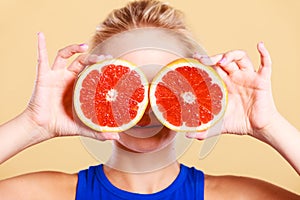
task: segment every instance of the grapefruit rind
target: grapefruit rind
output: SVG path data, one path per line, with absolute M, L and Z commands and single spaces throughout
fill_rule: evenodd
M 197 60 L 190 58 L 180 58 L 171 62 L 161 69 L 158 73 L 154 78 L 151 84 L 149 94 L 151 107 L 158 120 L 165 126 L 170 129 L 179 132 L 197 132 L 204 131 L 215 125 L 220 119 L 224 116 L 227 105 L 228 98 L 228 94 L 227 89 L 225 84 L 217 72 L 210 66 L 206 66 L 202 64 Z M 155 93 L 158 83 L 161 82 L 162 78 L 168 71 L 172 71 L 177 68 L 183 66 L 191 66 L 206 70 L 209 74 L 212 79 L 212 83 L 216 83 L 219 85 L 223 95 L 221 102 L 222 108 L 220 112 L 216 115 L 214 115 L 214 119 L 209 122 L 196 127 L 189 127 L 184 124 L 180 126 L 176 126 L 168 122 L 163 116 L 157 105 Z
M 148 104 L 148 95 L 149 85 L 148 81 L 146 77 L 141 70 L 132 63 L 124 60 L 118 59 L 109 59 L 96 63 L 86 68 L 79 74 L 75 85 L 73 97 L 73 107 L 76 114 L 82 123 L 88 127 L 96 131 L 103 132 L 121 132 L 127 130 L 136 125 L 138 121 L 142 118 Z M 139 74 L 145 93 L 143 101 L 138 104 L 139 109 L 135 118 L 128 123 L 117 127 L 101 126 L 95 123 L 90 119 L 86 117 L 81 108 L 80 96 L 80 92 L 82 88 L 82 84 L 87 75 L 92 71 L 95 70 L 101 71 L 102 68 L 110 64 L 119 65 L 125 66 L 130 68 L 130 70 L 135 70 Z

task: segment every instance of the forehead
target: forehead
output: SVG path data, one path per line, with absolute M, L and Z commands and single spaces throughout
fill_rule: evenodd
M 143 71 L 147 78 L 150 83 L 155 76 L 161 69 L 164 66 L 174 60 L 181 57 L 189 57 L 191 56 L 187 49 L 186 45 L 180 39 L 177 34 L 170 30 L 159 28 L 141 28 L 120 33 L 112 37 L 98 45 L 92 52 L 94 54 L 101 55 L 111 55 L 115 58 L 120 58 L 128 61 L 133 63 L 137 66 Z
M 180 57 L 179 55 L 165 51 L 157 49 L 142 49 L 125 54 L 119 58 L 132 62 L 133 63 L 143 71 L 147 78 L 150 83 L 156 75 L 161 69 L 161 68 L 169 63 L 174 60 Z
M 112 37 L 100 44 L 94 49 L 92 53 L 99 54 L 111 55 L 115 58 L 122 58 L 127 60 L 133 62 L 138 65 L 143 64 L 165 64 L 173 59 L 180 57 L 187 57 L 188 55 L 186 48 L 183 44 L 179 38 L 173 31 L 159 28 L 140 28 L 120 33 Z
M 165 65 L 174 60 L 180 57 L 185 57 L 171 52 L 170 52 L 159 49 L 141 49 L 139 50 L 133 51 L 120 56 L 120 58 L 131 62 L 137 65 L 137 66 L 152 65 L 156 65 L 161 66 Z

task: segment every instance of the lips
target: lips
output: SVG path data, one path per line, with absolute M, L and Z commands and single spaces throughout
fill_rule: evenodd
M 161 124 L 152 124 L 143 126 L 136 125 L 133 127 L 131 128 L 144 129 L 148 129 L 162 127 L 164 126 Z

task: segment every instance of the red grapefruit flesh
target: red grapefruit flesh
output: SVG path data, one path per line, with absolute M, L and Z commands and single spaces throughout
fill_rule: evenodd
M 225 85 L 222 80 L 212 67 L 202 65 L 201 63 L 193 59 L 181 58 L 170 63 L 159 72 L 152 82 L 150 89 L 150 100 L 151 106 L 157 118 L 168 128 L 177 131 L 203 131 L 214 125 L 224 114 L 227 102 L 227 91 Z
M 89 127 L 97 131 L 106 132 L 120 132 L 128 129 L 135 125 L 142 117 L 147 106 L 148 102 L 148 84 L 147 79 L 142 72 L 131 63 L 118 59 L 110 59 L 90 66 L 81 73 L 76 83 L 74 93 L 74 108 L 77 115 L 82 122 Z

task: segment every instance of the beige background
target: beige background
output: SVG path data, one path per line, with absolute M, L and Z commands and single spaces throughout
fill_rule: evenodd
M 299 111 L 300 94 L 299 90 L 300 80 L 299 76 L 300 72 L 299 56 L 300 52 L 300 1 L 296 0 L 249 0 L 245 1 L 237 0 L 211 0 L 207 1 L 191 0 L 168 0 L 171 4 L 180 9 L 186 14 L 187 21 L 197 40 L 205 47 L 209 54 L 214 54 L 233 49 L 244 49 L 248 52 L 254 63 L 258 65 L 258 55 L 255 48 L 257 42 L 264 41 L 269 49 L 273 59 L 273 83 L 274 97 L 279 110 L 286 118 L 298 128 L 300 128 Z M 113 9 L 123 5 L 128 1 L 120 0 L 88 0 L 84 1 L 38 0 L 1 0 L 0 5 L 0 56 L 1 60 L 0 69 L 0 89 L 1 93 L 0 106 L 0 122 L 2 123 L 12 118 L 24 109 L 30 97 L 34 83 L 36 59 L 36 33 L 41 30 L 46 34 L 50 58 L 54 58 L 56 50 L 72 43 L 80 43 L 88 41 L 98 23 Z M 193 165 L 210 174 L 229 174 L 256 177 L 276 184 L 294 191 L 300 193 L 300 178 L 282 157 L 267 145 L 248 137 L 223 135 L 209 156 L 202 160 L 197 159 L 202 142 L 194 142 L 192 146 L 180 160 L 188 165 Z M 0 166 L 0 179 L 32 171 L 49 170 L 58 170 L 72 173 L 98 163 L 85 150 L 82 146 L 79 139 L 74 137 L 54 139 L 35 146 L 24 151 Z M 300 157 L 300 152 L 296 152 Z

